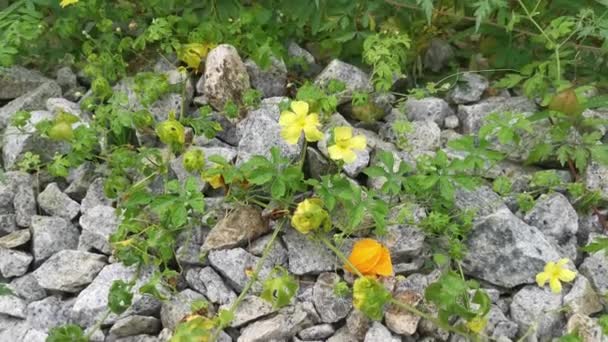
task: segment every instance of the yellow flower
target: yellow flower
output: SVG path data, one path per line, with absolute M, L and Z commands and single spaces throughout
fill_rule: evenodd
M 328 213 L 323 208 L 323 204 L 321 200 L 316 198 L 307 199 L 299 203 L 291 220 L 292 226 L 301 233 L 306 234 L 322 226 L 328 230 L 331 224 Z
M 202 173 L 201 178 L 209 184 L 213 189 L 217 189 L 225 186 L 225 182 L 221 170 L 223 166 L 219 164 L 213 163 L 215 165 Z
M 466 327 L 474 333 L 476 334 L 480 334 L 485 328 L 487 324 L 487 319 L 477 316 L 471 320 L 466 323 Z
M 334 137 L 335 145 L 330 146 L 328 150 L 330 158 L 334 160 L 343 160 L 347 163 L 353 163 L 356 159 L 356 153 L 352 150 L 362 150 L 366 148 L 366 138 L 362 135 L 353 136 L 353 131 L 352 127 L 346 126 L 342 126 L 334 128 Z
M 544 270 L 536 275 L 536 281 L 539 287 L 543 287 L 548 281 L 551 289 L 553 293 L 560 293 L 562 289 L 561 282 L 569 282 L 573 281 L 576 276 L 576 272 L 569 270 L 564 267 L 569 261 L 569 260 L 565 258 L 560 260 L 557 262 L 549 262 L 545 265 Z
M 79 0 L 61 0 L 60 5 L 63 8 L 67 7 L 67 6 L 75 4 L 79 2 Z
M 319 129 L 321 124 L 317 113 L 309 113 L 309 103 L 302 101 L 293 101 L 290 106 L 292 111 L 282 111 L 279 121 L 279 124 L 282 128 L 281 135 L 288 144 L 296 144 L 301 136 L 303 130 L 306 140 L 312 142 L 322 140 L 323 134 Z
M 371 239 L 363 239 L 356 242 L 353 247 L 351 254 L 348 259 L 351 264 L 362 274 L 366 276 L 389 276 L 393 274 L 392 264 L 390 254 L 387 248 L 375 240 Z M 345 269 L 354 274 L 354 270 L 348 265 L 344 265 Z
M 195 70 L 199 68 L 202 59 L 206 57 L 208 53 L 214 46 L 214 44 L 189 43 L 182 46 L 178 53 L 179 59 L 186 63 L 189 67 Z

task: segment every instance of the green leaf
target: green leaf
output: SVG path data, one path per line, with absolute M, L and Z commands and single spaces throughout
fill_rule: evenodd
M 582 248 L 583 251 L 590 253 L 595 253 L 603 250 L 608 256 L 608 238 L 600 237 L 596 237 L 593 242 Z
M 286 187 L 285 182 L 281 179 L 277 179 L 272 183 L 271 190 L 271 194 L 272 198 L 276 199 L 280 199 L 284 196 L 286 191 Z
M 129 308 L 132 303 L 133 295 L 131 292 L 132 285 L 121 280 L 117 280 L 113 282 L 108 295 L 108 306 L 111 311 L 116 314 L 121 314 Z
M 598 162 L 604 165 L 608 165 L 608 144 L 603 144 L 599 145 L 596 145 L 591 147 L 590 149 L 592 157 L 593 160 Z
M 5 284 L 1 284 L 0 282 L 0 296 L 3 296 L 14 295 L 14 292 Z
M 500 176 L 493 181 L 493 190 L 497 193 L 503 196 L 504 196 L 510 193 L 512 188 L 512 184 L 509 178 L 505 176 Z
M 49 332 L 46 342 L 88 342 L 88 340 L 85 336 L 84 332 L 81 327 L 73 324 L 70 324 L 53 328 Z
M 292 299 L 297 293 L 299 286 L 298 282 L 283 268 L 275 268 L 271 277 L 270 277 L 264 281 L 261 297 L 271 303 L 276 308 L 280 308 L 289 305 Z

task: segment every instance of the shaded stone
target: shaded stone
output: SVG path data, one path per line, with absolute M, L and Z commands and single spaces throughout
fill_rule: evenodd
M 56 73 L 56 81 L 61 87 L 64 91 L 66 91 L 71 88 L 78 86 L 77 79 L 77 75 L 73 72 L 69 66 L 65 66 L 58 69 Z
M 227 286 L 219 275 L 210 267 L 206 267 L 201 269 L 195 268 L 187 271 L 186 276 L 186 280 L 190 286 L 195 290 L 206 296 L 213 304 L 226 304 L 236 299 L 236 294 Z
M 433 121 L 438 125 L 443 125 L 446 118 L 450 116 L 454 115 L 454 111 L 450 108 L 448 103 L 444 99 L 433 97 L 419 99 L 413 98 L 408 99 L 405 103 L 405 110 L 410 121 L 427 121 L 425 120 Z
M 29 273 L 18 278 L 14 278 L 8 286 L 14 294 L 22 298 L 28 302 L 35 301 L 45 298 L 47 296 L 46 292 L 38 283 L 36 279 L 33 274 Z
M 105 266 L 97 276 L 93 282 L 78 294 L 70 315 L 74 322 L 84 327 L 89 327 L 95 324 L 106 312 L 108 305 L 108 295 L 111 287 L 114 281 L 120 280 L 127 282 L 131 281 L 137 273 L 135 266 L 127 267 L 120 263 L 116 263 Z M 132 289 L 133 297 L 131 306 L 124 313 L 119 316 L 113 313 L 108 316 L 105 321 L 106 324 L 113 324 L 117 319 L 131 315 L 136 315 L 151 316 L 158 315 L 161 305 L 159 300 L 147 294 L 140 294 L 139 289 L 151 279 L 152 273 L 152 269 L 142 269 L 140 272 Z
M 31 227 L 32 235 L 32 250 L 35 261 L 40 263 L 59 251 L 75 249 L 78 247 L 79 231 L 72 223 L 61 217 L 33 216 Z
M 104 192 L 104 178 L 96 178 L 90 185 L 81 203 L 81 211 L 83 214 L 87 212 L 93 208 L 97 206 L 112 206 L 113 201 L 106 196 Z
M 330 250 L 319 242 L 310 240 L 307 237 L 291 228 L 288 228 L 283 236 L 283 240 L 287 247 L 289 263 L 289 272 L 296 275 L 317 274 L 334 270 L 336 266 L 336 258 Z
M 249 295 L 244 297 L 234 313 L 234 318 L 229 325 L 234 328 L 240 327 L 248 323 L 267 316 L 276 311 L 268 301 L 256 296 Z M 228 309 L 232 303 L 229 303 L 221 306 L 219 310 Z
M 134 315 L 122 318 L 116 321 L 109 331 L 110 335 L 120 338 L 121 337 L 132 336 L 142 334 L 154 335 L 159 333 L 161 329 L 161 322 L 158 318 L 146 316 Z
M 430 42 L 428 48 L 425 53 L 424 58 L 424 67 L 433 71 L 434 72 L 439 72 L 442 68 L 446 67 L 449 63 L 455 56 L 454 48 L 446 41 L 442 39 L 438 38 L 433 38 Z
M 485 91 L 489 86 L 488 80 L 484 77 L 477 73 L 467 72 L 462 74 L 448 95 L 449 100 L 453 103 L 460 104 L 471 103 L 479 101 Z
M 92 248 L 108 255 L 111 254 L 111 247 L 109 241 L 110 236 L 115 232 L 119 224 L 116 214 L 116 209 L 110 206 L 105 206 L 101 205 L 92 208 L 85 213 L 80 217 L 79 222 L 82 228 L 82 235 L 80 236 L 79 249 L 88 250 Z
M 58 216 L 70 220 L 74 219 L 80 213 L 80 205 L 60 190 L 56 183 L 50 183 L 45 189 L 45 190 L 38 195 L 38 204 L 45 212 L 52 216 Z
M 46 104 L 46 109 L 54 115 L 61 113 L 65 113 L 74 115 L 80 118 L 82 117 L 82 111 L 79 104 L 70 101 L 64 98 L 51 98 L 47 99 Z
M 592 161 L 589 165 L 585 171 L 584 180 L 586 186 L 589 190 L 594 191 L 598 191 L 604 200 L 608 200 L 608 166 L 603 165 L 596 162 Z
M 13 277 L 24 275 L 27 271 L 29 266 L 33 259 L 31 255 L 21 251 L 13 250 L 0 247 L 0 274 L 4 277 L 8 278 Z
M 18 297 L 11 295 L 2 295 L 0 298 L 0 314 L 6 315 L 19 318 L 26 318 L 27 312 L 27 307 L 26 302 Z
M 63 301 L 59 296 L 51 296 L 44 299 L 30 303 L 27 307 L 27 323 L 33 328 L 47 333 L 50 329 L 69 323 L 69 312 L 73 304 L 74 300 Z
M 211 251 L 208 256 L 208 259 L 212 267 L 221 274 L 237 292 L 241 292 L 245 286 L 249 279 L 248 273 L 252 271 L 259 260 L 259 258 L 252 255 L 240 247 L 235 249 Z M 259 279 L 264 279 L 269 273 L 271 269 L 265 266 L 260 273 Z M 254 286 L 254 293 L 261 289 L 258 283 L 258 286 Z
M 486 335 L 490 336 L 494 339 L 505 338 L 513 339 L 517 336 L 519 329 L 518 324 L 508 319 L 498 306 L 492 305 L 486 317 L 487 323 L 484 332 Z
M 562 295 L 553 293 L 547 288 L 540 288 L 537 285 L 524 287 L 513 296 L 513 300 L 510 306 L 510 311 L 512 319 L 519 325 L 519 335 L 524 334 L 528 329 L 531 324 L 537 323 L 537 328 L 531 335 L 541 337 L 550 340 L 550 337 L 558 337 L 565 323 L 563 315 L 558 309 L 562 306 Z
M 270 230 L 268 223 L 262 216 L 260 210 L 252 206 L 239 206 L 227 214 L 224 218 L 220 220 L 207 236 L 203 245 L 200 251 L 205 252 L 216 249 L 226 249 L 244 245 L 262 235 Z
M 16 215 L 12 214 L 3 214 L 5 215 L 0 215 L 0 236 L 3 236 L 17 231 L 19 229 L 18 228 L 16 224 Z
M 501 210 L 508 210 L 502 198 L 490 188 L 486 186 L 479 186 L 472 190 L 468 190 L 463 188 L 457 188 L 454 197 L 455 207 L 461 210 L 472 210 L 476 213 L 477 217 L 481 218 Z
M 20 66 L 15 65 L 10 67 L 0 67 L 0 100 L 8 100 L 17 98 L 29 92 L 42 84 L 51 81 L 36 70 L 30 70 Z
M 73 293 L 81 291 L 84 287 L 92 282 L 95 277 L 106 264 L 106 258 L 102 255 L 73 250 L 62 250 L 49 258 L 37 269 L 33 273 L 41 287 L 48 290 L 67 292 Z
M 579 267 L 579 271 L 590 281 L 597 293 L 604 294 L 608 292 L 608 258 L 603 250 L 592 254 L 584 259 L 582 264 Z
M 337 283 L 341 281 L 341 277 L 334 273 L 322 273 L 318 277 L 313 290 L 313 301 L 316 309 L 320 316 L 322 321 L 326 323 L 334 323 L 346 317 L 352 308 L 352 299 L 350 296 L 346 297 L 339 297 L 334 292 L 334 288 Z
M 541 270 L 547 262 L 557 260 L 561 257 L 553 245 L 549 242 L 537 228 L 526 224 L 506 209 L 502 209 L 490 215 L 484 217 L 476 222 L 465 243 L 467 247 L 468 252 L 463 261 L 463 268 L 467 274 L 500 286 L 511 288 L 518 285 L 534 283 L 536 274 Z
M 227 102 L 231 101 L 236 104 L 241 104 L 243 95 L 246 90 L 250 88 L 250 80 L 245 65 L 242 61 L 237 51 L 233 46 L 225 44 L 221 44 L 209 52 L 206 59 L 204 75 L 205 79 L 203 92 L 208 99 L 210 104 L 217 110 L 221 111 Z
M 189 289 L 186 289 L 174 295 L 168 300 L 163 302 L 161 307 L 160 316 L 163 327 L 165 327 L 173 330 L 181 320 L 192 312 L 192 304 L 196 301 L 207 301 L 207 299 L 201 294 Z
M 236 342 L 264 342 L 278 340 L 278 341 L 292 338 L 298 332 L 308 327 L 313 325 L 313 320 L 309 313 L 308 314 L 299 303 L 294 306 L 290 306 L 283 309 L 275 316 L 271 318 L 257 321 L 249 325 L 242 330 Z
M 393 336 L 389 330 L 383 325 L 379 322 L 374 322 L 370 328 L 365 335 L 364 342 L 397 342 L 402 341 L 397 337 Z
M 463 134 L 476 133 L 483 124 L 484 118 L 492 113 L 510 111 L 524 113 L 536 113 L 537 107 L 532 101 L 525 97 L 514 97 L 510 98 L 498 97 L 491 97 L 476 104 L 466 105 L 459 105 L 457 114 L 461 124 Z
M 16 98 L 7 104 L 0 108 L 0 128 L 7 127 L 12 116 L 17 112 L 22 110 L 25 111 L 39 110 L 45 108 L 46 100 L 51 97 L 61 97 L 61 88 L 53 81 L 48 81 Z
M 266 264 L 268 267 L 281 266 L 287 266 L 288 262 L 288 258 L 287 251 L 280 240 L 281 239 L 276 239 L 273 244 L 269 252 L 266 260 Z M 251 243 L 247 250 L 252 254 L 256 256 L 261 257 L 266 246 L 270 241 L 272 237 L 272 234 L 268 234 L 264 236 L 257 239 Z
M 275 57 L 270 57 L 270 65 L 265 69 L 260 68 L 253 60 L 249 59 L 244 62 L 249 76 L 250 82 L 252 87 L 258 90 L 262 93 L 263 98 L 278 96 L 286 96 L 287 74 L 287 69 L 285 64 L 282 59 L 279 59 Z
M 14 191 L 13 206 L 15 213 L 15 221 L 18 226 L 23 227 L 30 227 L 32 216 L 36 215 L 37 207 L 33 184 L 31 177 L 29 174 L 19 172 L 17 178 L 18 180 L 14 182 Z
M 8 249 L 15 248 L 22 245 L 26 243 L 30 240 L 31 235 L 29 229 L 21 229 L 23 230 L 18 230 L 8 234 L 0 238 L 0 248 L 4 248 Z
M 334 334 L 335 330 L 331 324 L 322 324 L 318 325 L 315 325 L 308 328 L 304 329 L 297 334 L 302 339 L 306 341 L 317 340 L 322 340 L 331 336 Z

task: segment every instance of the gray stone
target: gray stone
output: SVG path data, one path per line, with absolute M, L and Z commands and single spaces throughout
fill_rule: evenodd
M 0 298 L 0 314 L 6 315 L 19 318 L 26 318 L 27 314 L 27 306 L 26 302 L 22 299 L 18 297 L 11 295 L 2 295 Z
M 0 67 L 0 100 L 10 100 L 21 96 L 27 93 L 41 85 L 50 81 L 50 80 L 37 71 L 27 69 L 17 65 L 6 68 L 4 67 Z
M 370 161 L 371 146 L 369 140 L 366 147 L 364 150 L 355 150 L 356 160 L 351 163 L 344 163 L 343 170 L 349 177 L 353 178 L 359 175 L 368 165 Z M 324 157 L 329 159 L 328 144 L 330 138 L 333 134 L 334 128 L 340 126 L 351 126 L 346 119 L 336 112 L 330 118 L 328 123 L 324 127 L 324 136 L 318 143 L 317 147 Z M 362 129 L 353 128 L 353 136 L 362 135 L 367 136 Z
M 3 236 L 17 231 L 18 229 L 17 225 L 16 224 L 16 215 L 14 214 L 2 214 L 4 215 L 0 215 L 0 236 Z
M 438 38 L 433 38 L 430 42 L 428 48 L 425 53 L 424 58 L 424 67 L 433 71 L 434 72 L 439 72 L 442 68 L 446 67 L 449 63 L 455 56 L 454 48 L 446 41 L 442 39 Z
M 293 41 L 288 44 L 288 49 L 287 53 L 290 58 L 290 69 L 294 69 L 298 73 L 308 77 L 312 77 L 318 73 L 322 69 L 318 64 L 316 64 L 314 56 L 309 52 L 301 47 Z
M 17 112 L 22 110 L 26 111 L 39 110 L 45 108 L 46 100 L 51 97 L 57 97 L 61 96 L 61 88 L 53 80 L 40 85 L 36 88 L 16 98 L 7 104 L 0 108 L 0 128 L 3 128 L 7 126 L 12 116 Z
M 51 329 L 69 323 L 69 312 L 73 304 L 74 300 L 63 301 L 59 296 L 51 296 L 44 299 L 30 303 L 27 307 L 27 323 L 33 328 L 40 331 L 47 332 Z
M 80 213 L 80 205 L 60 190 L 56 183 L 50 183 L 45 189 L 45 190 L 38 195 L 38 203 L 42 210 L 52 216 L 58 216 L 70 220 L 74 219 Z
M 36 214 L 37 207 L 35 193 L 31 182 L 20 182 L 15 185 L 15 190 L 13 202 L 13 206 L 15 211 L 15 221 L 18 226 L 23 227 L 30 227 L 32 217 Z M 31 179 L 28 174 L 27 179 L 31 181 Z
M 85 213 L 80 217 L 79 222 L 82 228 L 82 233 L 79 244 L 79 249 L 87 250 L 93 248 L 107 255 L 111 254 L 111 247 L 109 241 L 110 236 L 115 232 L 119 224 L 116 214 L 116 209 L 110 206 L 105 206 L 101 205 L 92 208 Z
M 412 126 L 413 130 L 405 134 L 407 140 L 408 148 L 415 155 L 423 154 L 425 152 L 434 151 L 440 147 L 440 141 L 441 131 L 438 125 L 432 121 L 413 121 Z
M 210 104 L 217 110 L 221 111 L 227 102 L 231 101 L 236 104 L 241 104 L 243 95 L 246 90 L 250 88 L 250 80 L 245 65 L 242 61 L 237 51 L 233 46 L 225 44 L 221 44 L 209 52 L 206 59 L 204 76 L 205 80 L 203 92 L 208 99 Z
M 575 261 L 577 254 L 577 249 L 576 236 L 578 229 L 578 215 L 566 197 L 560 193 L 555 192 L 548 195 L 541 196 L 537 201 L 533 209 L 525 215 L 524 221 L 530 225 L 537 227 L 547 238 L 551 242 L 558 246 L 561 252 L 560 254 Z
M 29 266 L 33 259 L 33 257 L 25 252 L 3 248 L 0 247 L 0 274 L 4 277 L 8 278 L 12 277 L 21 276 L 25 274 Z
M 594 191 L 598 191 L 604 200 L 608 200 L 608 166 L 603 165 L 596 162 L 593 160 L 587 168 L 585 172 L 584 178 L 585 184 L 589 190 Z
M 311 147 L 307 147 L 306 159 L 306 163 L 308 174 L 313 178 L 320 179 L 321 176 L 329 174 L 331 171 L 332 166 L 331 162 L 318 151 Z
M 364 340 L 366 333 L 369 329 L 372 322 L 372 320 L 359 310 L 352 310 L 348 316 L 346 320 L 346 327 L 350 333 L 355 337 L 358 342 Z
M 472 210 L 476 213 L 477 217 L 481 218 L 501 210 L 508 210 L 508 209 L 501 197 L 490 188 L 486 186 L 480 186 L 472 190 L 468 190 L 463 188 L 457 188 L 454 197 L 455 207 L 461 210 Z
M 590 281 L 597 293 L 604 294 L 608 292 L 608 257 L 603 251 L 599 251 L 590 255 L 584 259 L 583 263 L 579 267 L 579 271 Z
M 373 92 L 373 87 L 369 75 L 355 66 L 341 61 L 337 59 L 334 59 L 327 65 L 315 79 L 315 84 L 322 87 L 326 86 L 331 80 L 335 80 L 343 82 L 345 86 L 345 90 L 338 94 L 338 100 L 339 104 L 349 102 L 353 92 Z
M 301 339 L 306 341 L 317 340 L 322 340 L 327 338 L 334 334 L 335 330 L 331 324 L 322 324 L 318 325 L 315 325 L 308 328 L 304 329 L 297 334 Z
M 41 121 L 54 118 L 50 112 L 37 110 L 30 112 L 31 116 L 29 122 L 24 127 L 20 129 L 12 125 L 8 125 L 2 138 L 2 143 L 3 147 L 2 151 L 4 166 L 7 170 L 15 168 L 16 164 L 20 161 L 24 153 L 31 152 L 39 155 L 42 162 L 47 162 L 51 160 L 55 153 L 60 153 L 67 152 L 68 144 L 64 142 L 52 141 L 35 133 L 35 125 Z M 6 106 L 0 109 L 1 112 Z
M 335 323 L 346 317 L 352 308 L 352 299 L 350 296 L 346 297 L 339 297 L 334 292 L 334 288 L 337 283 L 341 281 L 341 277 L 334 273 L 322 273 L 318 277 L 313 290 L 313 302 L 318 313 L 324 323 Z
M 33 273 L 41 287 L 47 290 L 75 293 L 80 291 L 87 285 L 91 283 L 95 277 L 106 264 L 106 258 L 102 255 L 73 250 L 62 250 L 49 258 L 37 269 Z
M 46 292 L 38 283 L 35 277 L 31 273 L 25 275 L 18 278 L 14 278 L 9 285 L 9 287 L 13 292 L 13 293 L 22 298 L 28 302 L 35 301 L 45 298 L 47 296 Z
M 159 339 L 155 336 L 143 334 L 139 334 L 141 335 L 137 335 L 120 338 L 115 340 L 115 342 L 159 342 Z
M 208 301 L 202 294 L 189 289 L 186 289 L 174 295 L 168 300 L 163 302 L 161 307 L 160 316 L 163 327 L 165 327 L 173 330 L 181 320 L 192 312 L 191 306 L 194 301 Z
M 484 92 L 489 86 L 488 80 L 484 77 L 477 73 L 467 72 L 461 75 L 453 89 L 449 92 L 448 97 L 452 103 L 461 104 L 476 102 L 480 100 Z
M 234 313 L 234 317 L 229 326 L 233 328 L 238 328 L 248 323 L 267 316 L 276 311 L 273 307 L 271 303 L 257 296 L 247 295 L 243 299 Z M 220 310 L 224 309 L 227 310 L 232 303 L 221 305 Z
M 31 229 L 32 233 L 32 252 L 36 263 L 40 263 L 59 251 L 75 249 L 78 247 L 79 231 L 72 223 L 61 217 L 35 216 L 32 219 Z
M 96 323 L 106 312 L 108 305 L 108 295 L 111 287 L 114 281 L 121 280 L 127 282 L 131 281 L 137 273 L 135 266 L 127 267 L 120 263 L 116 263 L 105 266 L 97 276 L 93 282 L 78 294 L 71 313 L 71 317 L 74 322 L 84 327 L 89 327 Z M 105 321 L 106 324 L 113 324 L 117 319 L 131 315 L 153 316 L 158 314 L 161 305 L 159 300 L 149 295 L 139 293 L 140 287 L 148 282 L 152 276 L 152 270 L 143 268 L 140 272 L 132 289 L 133 297 L 131 306 L 124 313 L 119 316 L 113 313 L 108 316 Z
M 105 180 L 102 178 L 97 178 L 92 182 L 87 191 L 86 194 L 81 203 L 81 211 L 83 214 L 88 212 L 91 209 L 95 207 L 100 205 L 107 206 L 111 206 L 113 201 L 105 196 L 104 189 L 104 184 Z
M 555 248 L 543 235 L 537 228 L 526 224 L 506 209 L 502 209 L 477 221 L 465 242 L 468 252 L 463 262 L 463 266 L 466 274 L 500 286 L 511 288 L 518 285 L 534 283 L 536 274 L 545 267 L 546 262 L 560 260 L 560 256 Z
M 547 288 L 543 289 L 535 285 L 524 287 L 513 296 L 513 300 L 510 306 L 510 311 L 512 319 L 519 325 L 519 335 L 524 334 L 528 329 L 531 324 L 537 323 L 537 329 L 532 334 L 542 338 L 543 341 L 550 340 L 550 337 L 558 337 L 565 323 L 563 315 L 559 310 L 562 305 L 562 295 L 553 293 Z
M 454 129 L 458 127 L 459 127 L 460 123 L 457 115 L 451 115 L 446 117 L 443 123 L 443 127 L 444 127 L 447 129 Z
M 315 274 L 319 274 L 323 272 L 333 271 L 336 267 L 336 258 L 330 250 L 319 242 L 310 240 L 307 237 L 291 228 L 288 228 L 283 236 L 283 240 L 287 247 L 289 263 L 289 272 L 296 275 Z
M 133 111 L 148 109 L 157 122 L 167 120 L 170 112 L 180 113 L 182 109 L 182 103 L 189 103 L 189 98 L 184 98 L 181 93 L 168 93 L 163 95 L 153 103 L 145 107 L 141 102 L 140 98 L 136 91 L 136 86 L 133 78 L 128 77 L 123 79 L 113 87 L 114 92 L 126 94 L 128 102 L 126 106 Z M 141 141 L 143 137 L 139 137 Z
M 109 331 L 110 335 L 118 338 L 143 334 L 154 335 L 159 333 L 161 329 L 161 322 L 158 318 L 146 316 L 134 315 L 122 318 L 116 321 Z
M 211 302 L 215 304 L 226 304 L 236 299 L 236 294 L 227 286 L 219 275 L 210 267 L 203 268 L 194 268 L 187 271 L 186 276 L 186 280 L 190 287 L 206 296 L 209 300 Z
M 18 247 L 26 243 L 30 240 L 31 235 L 30 230 L 26 229 L 21 229 L 8 234 L 0 238 L 0 248 L 4 248 L 9 249 Z
M 590 342 L 608 342 L 608 337 L 603 333 L 603 329 L 598 322 L 598 320 L 581 314 L 575 314 L 567 321 L 566 332 L 567 334 L 571 334 L 575 333 L 579 337 L 581 341 Z
M 350 332 L 346 326 L 344 326 L 337 330 L 335 334 L 325 341 L 328 342 L 346 342 L 357 341 L 357 338 Z
M 249 59 L 244 62 L 247 70 L 252 87 L 258 90 L 262 93 L 263 98 L 278 96 L 286 96 L 287 74 L 287 69 L 285 64 L 282 59 L 279 59 L 271 56 L 270 61 L 271 64 L 265 69 L 260 68 L 253 60 Z
M 374 322 L 368 331 L 365 336 L 364 342 L 397 342 L 402 341 L 397 337 L 393 336 L 389 330 L 383 325 L 379 322 Z
M 424 246 L 425 234 L 414 226 L 406 225 L 392 225 L 387 227 L 387 234 L 383 236 L 380 241 L 389 249 L 391 255 L 391 259 L 394 263 L 405 262 L 415 257 L 420 255 Z
M 498 97 L 491 97 L 476 104 L 468 105 L 459 105 L 457 115 L 458 115 L 461 125 L 463 134 L 476 133 L 483 124 L 485 117 L 493 113 L 499 112 L 512 111 L 526 113 L 532 113 L 536 112 L 537 107 L 532 101 L 525 97 L 514 97 L 510 98 Z
M 44 333 L 31 328 L 25 321 L 19 321 L 14 324 L 8 328 L 4 330 L 0 330 L 0 341 L 14 341 L 41 342 L 45 342 L 47 338 L 47 334 Z
M 237 248 L 233 249 L 211 251 L 207 257 L 212 267 L 223 276 L 236 291 L 240 293 L 244 288 L 249 279 L 247 271 L 254 269 L 260 258 L 253 256 L 245 250 L 241 248 Z M 259 279 L 264 279 L 269 273 L 271 269 L 264 267 L 261 272 Z M 260 290 L 260 286 L 254 286 L 254 292 L 256 292 Z
M 0 314 L 0 336 L 3 336 L 3 331 L 8 330 L 10 330 L 16 327 L 25 323 L 22 319 Z
M 576 313 L 584 315 L 590 315 L 602 311 L 603 307 L 601 300 L 597 293 L 594 290 L 590 282 L 585 276 L 578 274 L 572 288 L 564 298 L 563 303 L 571 309 L 572 313 Z
M 268 254 L 266 263 L 269 267 L 280 266 L 287 266 L 288 260 L 287 250 L 283 245 L 279 238 L 274 241 L 272 246 Z M 261 257 L 266 246 L 270 241 L 273 235 L 269 234 L 257 239 L 251 243 L 247 250 L 252 254 L 256 256 Z
M 254 322 L 243 329 L 240 336 L 238 337 L 237 342 L 266 342 L 276 340 L 278 341 L 291 339 L 296 333 L 312 325 L 313 325 L 313 318 L 299 303 L 294 306 L 290 306 L 283 309 L 275 316 L 271 318 Z
M 78 86 L 76 74 L 72 71 L 70 67 L 66 66 L 58 69 L 56 73 L 56 81 L 61 87 L 65 92 L 69 89 Z
M 277 147 L 283 156 L 293 159 L 300 155 L 302 146 L 300 144 L 292 145 L 287 144 L 280 134 L 281 128 L 278 122 L 280 114 L 280 110 L 277 102 L 273 104 L 269 103 L 268 100 L 275 99 L 284 99 L 282 98 L 272 98 L 265 101 L 261 107 L 248 113 L 247 118 L 238 123 L 238 129 L 240 137 L 238 144 L 238 150 L 237 163 L 242 163 L 248 160 L 255 155 L 260 155 L 270 158 L 270 147 Z
M 454 111 L 452 110 L 447 102 L 440 98 L 432 97 L 419 99 L 411 98 L 405 102 L 405 108 L 409 121 L 433 121 L 438 125 L 442 125 L 447 117 L 454 115 Z
M 46 102 L 46 109 L 54 115 L 61 113 L 65 113 L 74 115 L 78 117 L 82 117 L 82 111 L 80 108 L 79 104 L 73 102 L 63 98 L 49 98 Z
M 71 169 L 66 179 L 69 183 L 69 185 L 64 191 L 66 194 L 77 201 L 81 202 L 85 196 L 93 180 L 98 176 L 93 163 L 89 162 L 86 162 L 74 169 Z
M 487 336 L 491 336 L 493 339 L 506 338 L 512 339 L 516 337 L 518 333 L 519 329 L 518 324 L 508 319 L 498 306 L 492 305 L 486 317 L 487 323 L 484 332 Z
M 224 218 L 219 221 L 207 236 L 201 250 L 203 252 L 207 252 L 211 250 L 233 248 L 233 247 L 242 246 L 247 243 L 252 241 L 270 230 L 267 220 L 262 217 L 261 212 L 258 208 L 251 206 L 239 206 L 227 214 Z

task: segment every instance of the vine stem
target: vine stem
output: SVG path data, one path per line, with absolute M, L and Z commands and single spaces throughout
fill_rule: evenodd
M 259 274 L 265 262 L 269 255 L 273 245 L 277 238 L 285 223 L 285 219 L 282 219 L 275 228 L 271 238 L 265 246 L 263 253 L 261 257 L 258 261 L 250 278 L 241 292 L 235 301 L 231 305 L 228 310 L 232 315 L 234 313 L 242 301 L 251 289 L 253 285 L 257 280 Z M 224 327 L 224 326 L 219 325 L 212 335 L 210 341 L 216 341 Z
M 390 303 L 403 309 L 411 313 L 427 320 L 431 322 L 437 326 L 447 331 L 455 333 L 465 337 L 471 337 L 466 333 L 464 332 L 445 324 L 444 324 L 434 317 L 418 309 L 411 305 L 402 302 L 392 297 L 392 293 Z M 353 270 L 356 275 L 360 277 L 364 277 L 364 275 L 347 259 L 343 253 L 324 236 L 319 236 L 318 239 L 340 259 Z

